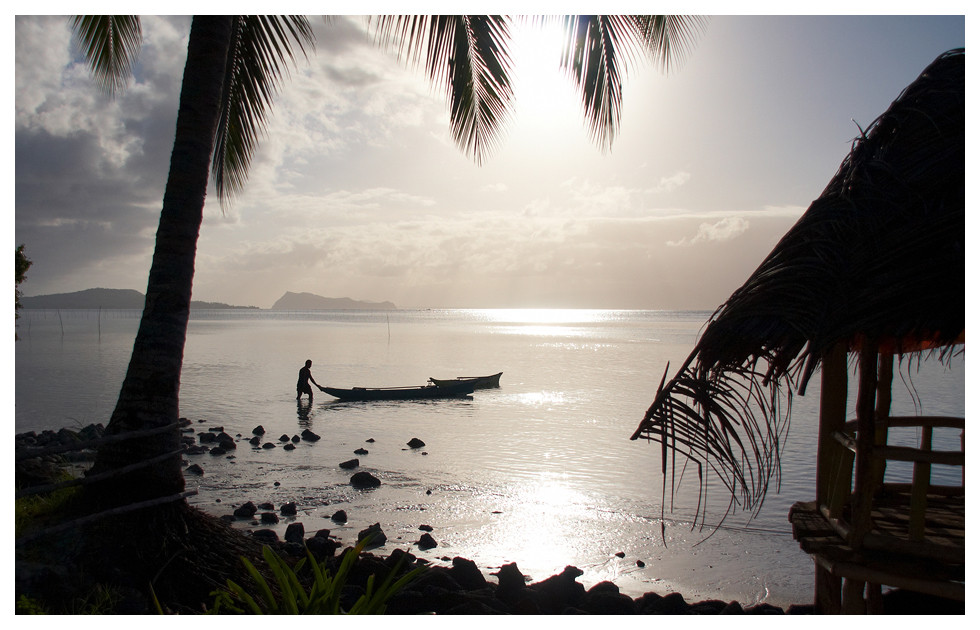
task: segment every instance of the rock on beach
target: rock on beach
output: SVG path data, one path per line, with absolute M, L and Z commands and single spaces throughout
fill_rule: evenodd
M 372 488 L 381 486 L 381 481 L 371 474 L 365 471 L 361 471 L 354 474 L 350 479 L 350 484 L 356 488 Z

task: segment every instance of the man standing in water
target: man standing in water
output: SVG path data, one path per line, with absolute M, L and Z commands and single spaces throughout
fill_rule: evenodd
M 319 386 L 313 378 L 311 372 L 312 361 L 306 359 L 305 366 L 300 369 L 297 384 L 297 400 L 300 400 L 303 393 L 308 394 L 310 402 L 312 403 L 313 397 L 312 389 L 309 382 L 311 382 L 315 385 Z

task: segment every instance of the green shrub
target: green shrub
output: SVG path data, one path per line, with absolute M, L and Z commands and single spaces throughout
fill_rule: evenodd
M 250 614 L 383 614 L 388 600 L 418 576 L 423 569 L 417 568 L 394 580 L 404 561 L 402 557 L 379 587 L 375 588 L 375 575 L 369 576 L 365 592 L 347 611 L 341 608 L 341 597 L 349 571 L 369 540 L 363 540 L 344 556 L 335 576 L 331 576 L 324 563 L 318 563 L 307 548 L 307 556 L 291 567 L 268 546 L 263 546 L 263 556 L 278 586 L 280 597 L 276 598 L 269 584 L 249 560 L 243 557 L 242 561 L 257 588 L 257 594 L 253 596 L 241 586 L 229 579 L 226 588 L 212 593 L 215 598 L 214 606 L 206 612 L 210 614 L 227 613 Z M 308 561 L 313 575 L 313 583 L 308 593 L 296 575 Z
M 36 599 L 25 595 L 21 595 L 16 599 L 15 614 L 41 615 L 49 614 L 44 606 L 43 603 Z

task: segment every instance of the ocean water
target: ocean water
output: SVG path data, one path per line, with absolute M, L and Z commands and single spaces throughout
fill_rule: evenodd
M 281 535 L 290 521 L 301 521 L 308 533 L 327 528 L 347 546 L 368 525 L 380 523 L 389 540 L 380 552 L 400 547 L 440 564 L 457 555 L 472 559 L 488 574 L 510 561 L 537 581 L 574 565 L 584 570 L 583 585 L 610 579 L 628 594 L 680 591 L 690 601 L 714 598 L 784 606 L 812 601 L 813 564 L 794 542 L 786 516 L 792 502 L 813 498 L 818 377 L 804 396 L 794 398 L 791 428 L 783 448 L 781 488 L 772 490 L 756 519 L 738 510 L 715 529 L 728 502 L 724 491 L 710 490 L 707 526 L 693 522 L 698 496 L 684 484 L 668 503 L 661 535 L 662 482 L 658 444 L 628 440 L 651 401 L 669 361 L 672 374 L 691 350 L 709 312 L 573 310 L 454 310 L 367 312 L 340 311 L 292 312 L 240 310 L 191 312 L 181 384 L 181 413 L 201 431 L 220 426 L 240 440 L 232 457 L 187 456 L 206 471 L 202 477 L 187 475 L 187 488 L 199 491 L 190 501 L 209 513 L 222 516 L 244 502 L 297 503 L 299 514 L 274 526 Z M 138 325 L 139 311 L 54 311 L 22 310 L 15 347 L 16 432 L 107 423 L 123 378 Z M 424 385 L 427 379 L 503 373 L 500 389 L 480 390 L 463 400 L 343 403 L 315 390 L 313 403 L 295 401 L 295 376 L 307 358 L 317 383 L 339 387 Z M 894 413 L 965 415 L 964 360 L 959 356 L 948 369 L 931 362 L 903 366 L 904 379 L 895 384 Z M 310 429 L 322 437 L 317 443 L 300 442 L 295 450 L 253 448 L 246 441 L 260 424 L 269 442 Z M 353 458 L 383 482 L 376 490 L 354 490 L 338 463 Z M 430 525 L 438 547 L 424 552 L 415 547 L 421 525 Z M 348 523 L 338 524 L 329 517 L 340 508 L 348 512 Z M 411 450 L 406 443 L 416 437 L 426 446 Z M 958 434 L 939 436 L 940 443 L 958 441 Z M 255 528 L 241 520 L 236 527 Z

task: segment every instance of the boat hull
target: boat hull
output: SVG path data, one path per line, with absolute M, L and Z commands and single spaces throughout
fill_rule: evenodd
M 430 385 L 415 387 L 366 388 L 358 387 L 346 389 L 318 386 L 321 391 L 344 401 L 373 401 L 396 400 L 417 400 L 465 397 L 473 392 L 474 387 L 465 381 L 446 386 Z
M 454 379 L 438 379 L 430 378 L 429 381 L 435 385 L 442 387 L 446 387 L 462 383 L 471 383 L 475 389 L 481 389 L 498 388 L 500 379 L 502 372 L 493 375 L 474 377 L 458 377 Z

